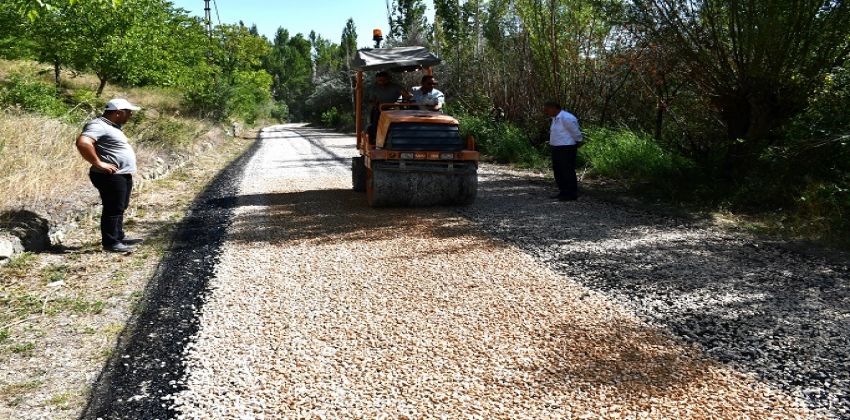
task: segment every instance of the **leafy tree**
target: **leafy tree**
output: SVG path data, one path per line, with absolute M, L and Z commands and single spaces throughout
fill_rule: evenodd
M 313 50 L 314 76 L 317 79 L 337 75 L 342 69 L 344 65 L 343 61 L 344 55 L 341 51 L 339 45 L 335 44 L 312 31 L 310 38 Z
M 312 74 L 312 44 L 301 33 L 291 37 L 287 30 L 279 28 L 274 38 L 270 52 L 265 59 L 265 69 L 273 78 L 272 90 L 274 99 L 286 103 L 294 117 L 301 118 L 304 114 L 304 99 L 310 95 L 313 87 Z
M 215 28 L 213 38 L 220 42 L 220 47 L 214 49 L 214 61 L 228 74 L 241 70 L 258 70 L 263 68 L 263 59 L 272 51 L 272 47 L 266 39 L 252 32 L 251 29 L 240 23 L 236 25 L 220 25 Z
M 427 39 L 428 25 L 426 14 L 427 9 L 423 0 L 393 0 L 391 4 L 388 0 L 387 6 L 388 10 L 388 21 L 390 28 L 389 36 L 396 43 L 406 45 L 423 45 Z
M 342 57 L 347 74 L 347 80 L 352 110 L 355 105 L 355 75 L 351 67 L 351 63 L 357 51 L 357 31 L 354 21 L 350 18 L 346 23 L 342 33 L 340 44 L 340 52 L 343 56 Z
M 694 2 L 679 0 L 635 0 L 632 18 L 644 38 L 665 42 L 671 49 L 675 57 L 685 65 L 687 74 L 701 94 L 710 97 L 726 127 L 726 162 L 728 168 L 744 168 L 747 160 L 775 140 L 783 124 L 803 110 L 810 94 L 821 86 L 827 74 L 847 59 L 850 52 L 850 3 L 839 1 L 801 1 L 755 0 L 748 2 L 725 0 Z
M 193 54 L 186 54 L 185 35 L 197 37 L 198 23 L 174 9 L 170 2 L 163 0 L 124 0 L 117 6 L 103 2 L 83 2 L 69 9 L 68 18 L 73 24 L 79 41 L 75 42 L 73 50 L 74 66 L 80 69 L 90 69 L 97 75 L 100 81 L 97 91 L 98 97 L 108 82 L 119 80 L 126 83 L 135 84 L 143 83 L 174 84 L 179 78 L 178 74 L 189 58 L 197 59 L 197 50 L 188 49 Z
M 4 7 L 0 9 L 0 57 L 10 59 L 22 58 L 28 55 L 33 46 L 27 36 L 20 36 L 26 31 L 25 18 L 18 11 L 12 8 Z

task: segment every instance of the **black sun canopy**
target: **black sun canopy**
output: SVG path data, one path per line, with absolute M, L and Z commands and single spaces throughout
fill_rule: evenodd
M 401 47 L 397 48 L 360 49 L 352 61 L 352 68 L 359 71 L 406 71 L 438 65 L 443 61 L 437 56 L 429 51 L 424 47 Z

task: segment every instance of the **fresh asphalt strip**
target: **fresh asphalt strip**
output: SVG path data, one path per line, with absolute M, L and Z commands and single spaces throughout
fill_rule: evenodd
M 117 347 L 94 384 L 88 403 L 80 419 L 167 419 L 176 417 L 166 397 L 183 389 L 180 381 L 184 373 L 182 358 L 186 346 L 198 329 L 198 317 L 208 283 L 218 262 L 227 228 L 230 222 L 243 170 L 260 146 L 257 140 L 253 146 L 221 172 L 198 197 L 192 205 L 189 215 L 179 224 L 171 245 L 147 286 L 140 304 L 118 339 Z

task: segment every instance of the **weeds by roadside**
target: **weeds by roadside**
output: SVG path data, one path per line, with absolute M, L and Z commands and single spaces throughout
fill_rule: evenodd
M 135 193 L 126 224 L 130 231 L 147 239 L 144 245 L 130 257 L 99 252 L 97 222 L 94 217 L 83 220 L 79 228 L 68 233 L 67 253 L 21 254 L 0 269 L 0 418 L 76 418 L 87 397 L 91 380 L 111 354 L 116 338 L 121 332 L 130 313 L 138 309 L 145 285 L 162 255 L 167 249 L 175 226 L 182 218 L 195 195 L 231 160 L 243 152 L 252 141 L 243 139 L 221 140 L 208 153 L 195 158 L 194 163 L 159 180 L 147 183 Z

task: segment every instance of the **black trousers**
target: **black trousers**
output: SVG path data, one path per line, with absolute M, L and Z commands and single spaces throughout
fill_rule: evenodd
M 100 228 L 101 228 L 102 244 L 105 248 L 121 242 L 126 237 L 123 230 L 124 212 L 128 207 L 133 184 L 132 176 L 128 174 L 121 175 L 97 173 L 91 172 L 90 177 L 92 183 L 98 189 L 103 206 Z
M 376 140 L 378 128 L 378 124 L 380 119 L 381 111 L 377 108 L 375 108 L 370 111 L 370 114 L 368 132 L 371 144 L 376 144 Z
M 561 195 L 568 198 L 576 198 L 578 194 L 578 189 L 576 171 L 577 146 L 551 146 L 552 160 L 554 176 Z

